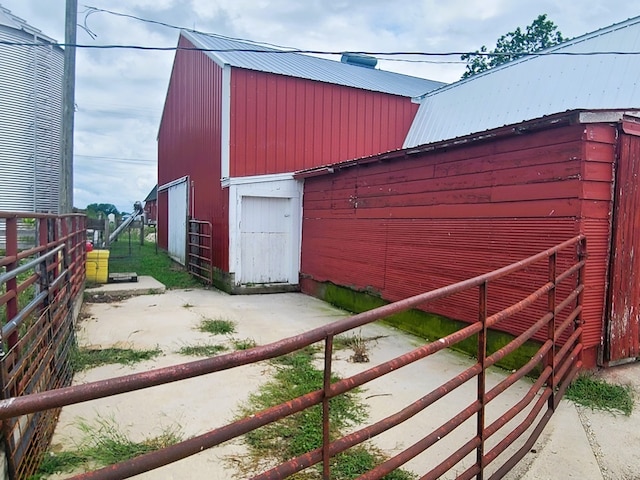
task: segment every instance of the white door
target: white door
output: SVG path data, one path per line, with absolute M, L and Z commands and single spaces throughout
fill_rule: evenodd
M 186 242 L 188 202 L 187 196 L 188 190 L 187 188 L 188 182 L 184 181 L 168 187 L 168 250 L 171 257 L 182 265 L 185 265 L 186 247 Z
M 291 206 L 292 202 L 290 198 L 282 198 L 243 196 L 241 203 L 241 221 L 240 225 L 241 247 L 240 251 L 241 265 L 240 284 L 297 283 L 294 279 L 290 279 L 291 264 L 294 253 L 292 249 L 292 217 Z

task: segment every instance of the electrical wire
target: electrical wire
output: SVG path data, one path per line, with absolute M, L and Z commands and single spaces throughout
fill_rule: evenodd
M 152 46 L 117 44 L 97 45 L 79 44 L 53 43 L 46 45 L 92 49 L 125 49 L 149 51 L 175 51 L 179 50 L 222 53 L 244 52 L 249 53 L 278 54 L 286 54 L 295 53 L 317 55 L 339 55 L 346 54 L 380 56 L 436 56 L 440 57 L 468 55 L 483 57 L 517 56 L 522 57 L 563 56 L 587 56 L 610 55 L 640 55 L 640 51 L 606 51 L 584 52 L 516 52 L 502 53 L 480 52 L 428 52 L 406 51 L 385 52 L 381 51 L 335 51 L 299 49 L 282 51 L 278 50 L 263 50 L 247 48 L 210 48 L 171 46 L 164 47 Z M 0 45 L 9 46 L 42 46 L 44 43 L 0 41 Z M 400 58 L 395 61 L 405 61 Z M 392 60 L 383 58 L 380 60 Z M 416 62 L 421 60 L 412 60 Z

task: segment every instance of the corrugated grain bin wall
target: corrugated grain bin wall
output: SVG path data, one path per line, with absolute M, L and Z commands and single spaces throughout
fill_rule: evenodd
M 62 85 L 64 58 L 62 49 L 51 45 L 52 40 L 0 7 L 0 41 L 12 43 L 39 43 L 37 46 L 23 45 L 0 45 L 0 210 L 57 213 L 59 200 L 62 110 Z
M 484 273 L 536 253 L 570 238 L 581 231 L 598 232 L 589 242 L 584 340 L 593 364 L 602 332 L 604 291 L 602 277 L 607 267 L 608 216 L 611 200 L 604 198 L 612 186 L 611 169 L 613 146 L 604 138 L 589 137 L 583 125 L 571 125 L 452 147 L 376 163 L 365 163 L 330 174 L 305 179 L 302 260 L 301 274 L 305 278 L 376 292 L 386 300 L 393 301 Z M 475 321 L 478 298 L 472 295 L 432 304 L 427 310 L 460 320 Z M 500 282 L 492 286 L 490 310 L 495 311 L 522 294 L 515 283 Z M 512 319 L 500 328 L 517 335 L 531 324 L 533 314 Z M 589 168 L 593 186 L 585 195 L 581 174 L 587 162 L 604 163 L 605 169 Z M 546 267 L 528 273 L 544 278 Z
M 202 51 L 178 50 L 172 73 L 158 138 L 158 184 L 162 185 L 187 175 L 190 179 L 189 193 L 194 211 L 190 212 L 194 218 L 211 222 L 213 227 L 213 266 L 228 272 L 228 189 L 223 189 L 220 184 L 221 172 L 221 161 L 222 81 L 222 69 L 206 57 Z M 158 196 L 158 215 L 159 245 L 167 249 L 167 194 L 160 192 Z M 195 48 L 185 37 L 180 37 L 179 47 Z

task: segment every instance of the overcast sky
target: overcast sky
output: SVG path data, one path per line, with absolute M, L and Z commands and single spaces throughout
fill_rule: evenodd
M 109 44 L 175 47 L 178 37 L 177 30 L 103 13 L 94 13 L 84 20 L 88 5 L 207 32 L 304 49 L 327 51 L 409 51 L 432 52 L 473 51 L 483 44 L 492 49 L 499 35 L 530 24 L 539 14 L 546 13 L 566 37 L 575 37 L 640 14 L 637 3 L 626 0 L 584 0 L 577 2 L 546 0 L 353 0 L 79 0 L 79 24 L 86 26 L 96 37 L 79 28 L 78 44 Z M 175 52 L 78 49 L 77 54 L 74 191 L 74 205 L 83 209 L 89 203 L 114 203 L 121 211 L 131 211 L 133 202 L 144 199 L 156 182 L 156 137 Z M 0 4 L 59 42 L 64 42 L 65 0 L 0 0 Z M 456 81 L 464 71 L 464 64 L 432 63 L 413 63 L 381 61 L 379 68 L 446 82 Z M 457 61 L 456 56 L 439 61 Z

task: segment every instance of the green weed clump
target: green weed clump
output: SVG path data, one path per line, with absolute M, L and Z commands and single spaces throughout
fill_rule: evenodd
M 627 385 L 618 385 L 612 384 L 588 374 L 581 374 L 571 383 L 566 392 L 566 397 L 580 405 L 599 410 L 622 413 L 628 416 L 631 414 L 634 404 L 633 391 L 631 387 Z
M 198 330 L 205 333 L 209 333 L 213 335 L 223 335 L 235 333 L 235 322 L 225 319 L 219 318 L 217 319 L 205 319 L 199 324 Z
M 71 355 L 71 361 L 72 367 L 75 372 L 79 372 L 100 366 L 110 364 L 116 364 L 129 365 L 154 358 L 162 353 L 161 349 L 143 350 L 126 349 L 116 348 L 94 349 L 88 348 L 81 347 L 74 349 Z
M 187 345 L 180 348 L 177 353 L 187 356 L 192 356 L 209 357 L 217 355 L 219 353 L 227 350 L 227 347 L 223 345 L 209 344 L 205 344 L 203 345 Z
M 279 421 L 260 428 L 245 435 L 245 440 L 251 453 L 244 459 L 243 473 L 248 474 L 254 469 L 263 467 L 271 462 L 282 462 L 321 447 L 323 438 L 321 405 L 317 405 L 300 412 L 289 416 Z M 323 382 L 323 371 L 314 367 L 314 357 L 321 349 L 312 346 L 282 357 L 278 357 L 272 361 L 276 371 L 272 380 L 261 387 L 258 393 L 251 396 L 247 404 L 242 410 L 241 415 L 246 416 L 322 388 Z M 373 468 L 386 458 L 374 448 L 359 445 L 344 452 L 332 459 L 331 468 L 331 478 L 339 480 L 353 479 Z M 368 416 L 365 406 L 358 398 L 358 391 L 354 390 L 331 399 L 329 411 L 330 419 L 330 439 L 336 439 L 343 435 L 343 430 L 363 422 Z M 398 470 L 383 478 L 390 480 L 407 480 L 417 478 L 412 474 L 402 470 Z M 317 478 L 321 467 L 317 465 L 296 475 L 297 479 Z M 338 381 L 340 377 L 332 376 L 332 382 Z
M 78 421 L 77 427 L 82 433 L 81 438 L 72 449 L 55 452 L 47 452 L 44 457 L 36 474 L 30 478 L 36 480 L 45 479 L 50 475 L 58 473 L 67 473 L 77 470 L 88 470 L 102 467 L 120 462 L 175 444 L 183 439 L 180 429 L 176 426 L 166 428 L 157 436 L 147 438 L 139 442 L 132 441 L 126 432 L 122 431 L 113 418 L 98 418 L 94 424 L 89 424 L 83 418 Z

